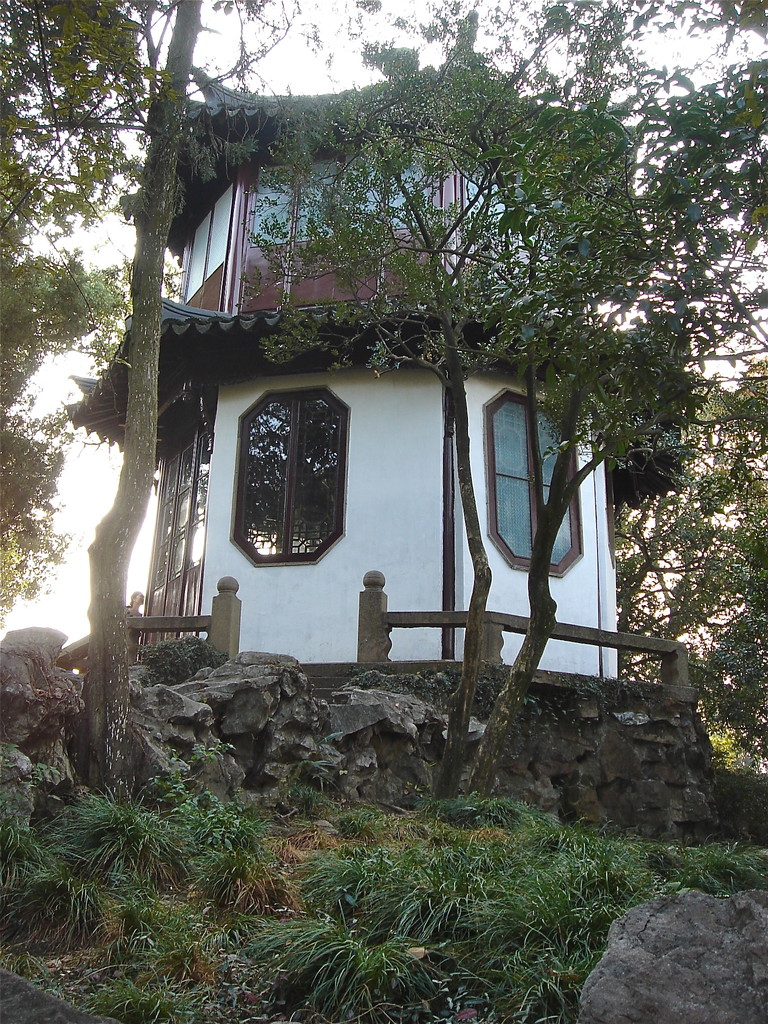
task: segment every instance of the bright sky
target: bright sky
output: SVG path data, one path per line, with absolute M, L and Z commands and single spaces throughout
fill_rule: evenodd
M 57 524 L 60 530 L 73 536 L 66 562 L 51 573 L 49 593 L 32 602 L 19 602 L 7 618 L 6 629 L 17 629 L 29 626 L 47 626 L 59 629 L 73 641 L 89 632 L 87 616 L 89 577 L 87 550 L 97 524 L 112 504 L 121 458 L 116 450 L 90 442 L 81 435 L 73 448 L 62 477 L 60 487 L 61 509 Z M 304 4 L 305 17 L 322 25 L 322 33 L 330 49 L 324 54 L 315 53 L 303 37 L 302 25 L 295 23 L 290 36 L 270 53 L 260 65 L 262 82 L 254 84 L 254 91 L 278 94 L 320 94 L 365 84 L 371 77 L 350 45 L 344 44 L 340 55 L 337 49 L 344 37 L 343 1 L 317 0 Z M 38 381 L 41 406 L 50 410 L 80 399 L 80 392 L 68 378 L 70 374 L 88 376 L 93 370 L 84 356 L 76 355 L 60 358 L 43 370 Z M 230 56 L 236 31 L 235 16 L 213 15 L 215 30 L 206 33 L 196 54 L 196 63 L 214 73 L 222 55 Z M 146 589 L 154 508 L 151 504 L 150 515 L 135 552 L 128 579 L 128 592 Z M 103 248 L 98 262 L 108 261 L 107 246 L 113 247 L 115 262 L 133 251 L 133 232 L 127 225 L 112 223 L 93 244 Z M 665 44 L 665 59 L 669 65 L 701 63 L 712 48 L 709 41 L 692 50 L 692 40 L 685 39 L 683 53 L 668 40 Z M 386 0 L 380 17 L 369 16 L 365 26 L 384 39 L 386 33 L 380 30 L 389 15 L 396 16 L 404 9 L 396 0 Z M 481 12 L 490 0 L 478 0 L 476 6 Z M 331 70 L 325 65 L 328 52 L 334 57 Z M 426 62 L 436 62 L 440 57 L 429 54 Z

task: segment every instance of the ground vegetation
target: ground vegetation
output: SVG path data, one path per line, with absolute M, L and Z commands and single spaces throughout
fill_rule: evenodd
M 418 810 L 393 815 L 369 806 L 344 806 L 325 799 L 320 820 L 305 819 L 287 805 L 269 816 L 188 792 L 182 780 L 168 777 L 144 805 L 90 795 L 45 825 L 31 827 L 6 820 L 0 825 L 1 963 L 80 1005 L 128 1024 L 181 1024 L 205 1020 L 211 1024 L 262 1024 L 278 1020 L 401 1022 L 575 1022 L 580 987 L 601 956 L 610 923 L 631 907 L 657 896 L 695 889 L 723 897 L 743 889 L 768 887 L 768 857 L 759 847 L 709 844 L 696 848 L 617 835 L 559 821 L 534 809 L 502 799 L 427 800 Z

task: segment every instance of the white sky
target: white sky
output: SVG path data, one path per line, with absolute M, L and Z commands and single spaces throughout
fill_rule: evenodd
M 89 632 L 87 616 L 89 577 L 87 550 L 96 526 L 112 504 L 121 458 L 116 450 L 87 441 L 81 434 L 72 450 L 60 482 L 60 513 L 57 520 L 58 529 L 73 536 L 66 562 L 51 572 L 49 592 L 32 602 L 19 601 L 5 621 L 7 630 L 46 625 L 62 631 L 73 641 Z M 290 36 L 273 50 L 260 65 L 262 82 L 254 82 L 253 90 L 281 95 L 325 93 L 365 84 L 372 79 L 369 71 L 363 68 L 354 47 L 343 41 L 343 1 L 316 0 L 314 8 L 305 2 L 306 17 L 319 23 L 329 51 L 318 55 L 302 38 L 302 27 L 296 22 Z M 38 381 L 42 406 L 51 409 L 79 400 L 80 392 L 68 378 L 70 374 L 86 376 L 93 371 L 86 358 L 78 354 L 57 359 L 42 371 Z M 231 51 L 234 17 L 214 14 L 216 31 L 206 33 L 196 54 L 196 63 L 212 72 Z M 114 251 L 114 263 L 133 250 L 133 231 L 125 224 L 111 223 L 92 244 L 101 248 L 99 263 L 107 263 L 109 246 Z M 697 43 L 687 38 L 677 45 L 665 39 L 663 58 L 669 66 L 696 63 L 701 67 L 713 48 L 710 40 Z M 146 589 L 154 508 L 151 503 L 150 516 L 136 549 L 129 574 L 127 592 Z M 375 34 L 385 37 L 379 26 L 386 23 L 388 9 L 395 16 L 405 9 L 397 0 L 386 0 L 382 17 L 367 19 Z M 476 6 L 481 10 L 490 0 L 478 0 Z M 333 57 L 331 70 L 326 66 L 328 53 Z M 426 62 L 436 62 L 440 57 L 430 54 Z

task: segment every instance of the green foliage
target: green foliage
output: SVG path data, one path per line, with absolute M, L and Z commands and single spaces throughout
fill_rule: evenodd
M 116 1018 L 123 1024 L 180 1024 L 190 1020 L 190 999 L 176 989 L 160 985 L 153 981 L 139 985 L 127 978 L 111 981 L 85 1002 L 86 1009 L 95 1014 Z
M 715 795 L 723 831 L 727 835 L 768 848 L 768 775 L 743 767 L 720 767 L 715 769 Z
M 437 990 L 435 969 L 415 953 L 407 940 L 396 936 L 374 945 L 342 924 L 324 921 L 305 920 L 290 922 L 267 922 L 247 951 L 259 962 L 264 963 L 268 972 L 278 976 L 278 997 L 293 1005 L 307 1003 L 318 1012 L 331 1016 L 345 1018 L 367 1012 L 375 1015 L 379 1006 L 406 1007 L 432 997 Z
M 34 941 L 53 940 L 65 946 L 71 946 L 90 940 L 104 919 L 105 891 L 100 881 L 90 878 L 63 861 L 46 861 L 46 863 L 25 873 L 8 898 L 5 927 L 11 930 L 21 930 Z
M 765 446 L 764 384 L 757 378 L 740 397 L 714 391 L 707 409 L 710 416 L 730 418 L 732 422 L 688 430 L 689 442 L 700 450 L 680 481 L 680 491 L 646 503 L 641 509 L 624 511 L 617 530 L 620 619 L 619 628 L 675 639 L 684 639 L 692 655 L 692 680 L 699 689 L 702 707 L 709 730 L 728 734 L 744 756 L 760 759 L 768 755 L 768 697 L 764 683 L 768 654 L 764 640 L 768 623 L 768 611 L 765 600 L 768 558 L 763 537 L 768 505 Z
M 149 686 L 159 684 L 171 685 L 185 681 L 193 677 L 201 668 L 218 667 L 226 662 L 227 656 L 215 648 L 207 641 L 195 636 L 185 636 L 180 638 L 165 640 L 143 648 L 141 658 L 145 670 L 142 677 L 142 684 Z
M 42 416 L 36 412 L 30 380 L 46 358 L 74 348 L 86 350 L 109 341 L 112 326 L 124 313 L 124 292 L 116 270 L 90 271 L 66 237 L 72 229 L 94 220 L 111 193 L 116 174 L 127 172 L 123 141 L 124 115 L 140 110 L 147 82 L 141 73 L 133 21 L 123 5 L 111 0 L 90 5 L 31 4 L 10 0 L 0 9 L 0 64 L 4 86 L 0 114 L 0 336 L 0 448 L 3 452 L 0 523 L 4 540 L 0 571 L 0 619 L 17 597 L 32 598 L 42 587 L 50 564 L 62 558 L 66 540 L 54 531 L 56 485 L 68 441 L 63 415 Z M 97 329 L 101 336 L 97 344 L 86 337 Z
M 297 850 L 307 826 L 278 819 L 269 824 L 237 805 L 199 796 L 157 812 L 127 804 L 119 814 L 109 802 L 90 797 L 43 831 L 3 822 L 0 832 L 3 875 L 2 964 L 32 972 L 36 981 L 94 1010 L 128 1021 L 243 1021 L 258 1003 L 259 1014 L 319 1013 L 329 1020 L 347 1020 L 350 1014 L 368 1022 L 449 1021 L 464 1009 L 477 1011 L 478 1019 L 575 1024 L 580 986 L 601 956 L 610 923 L 638 903 L 695 887 L 721 897 L 748 888 L 768 888 L 768 853 L 751 846 L 709 844 L 691 847 L 605 834 L 582 824 L 570 825 L 511 801 L 436 801 L 416 813 L 392 815 L 363 806 L 334 810 L 335 847 L 279 862 L 294 838 Z M 169 882 L 169 863 L 155 842 L 147 853 L 146 835 L 167 836 L 170 829 L 188 869 Z M 22 956 L 29 944 L 58 954 L 49 971 Z M 60 949 L 67 948 L 66 971 L 58 966 Z
M 179 842 L 179 828 L 172 817 L 158 815 L 134 802 L 119 802 L 110 797 L 91 795 L 80 801 L 53 823 L 49 841 L 64 859 L 88 874 L 104 879 L 118 879 L 135 872 L 159 882 L 168 882 L 182 877 L 186 869 L 186 850 Z
M 222 802 L 210 794 L 205 793 L 190 798 L 180 805 L 174 819 L 177 828 L 182 828 L 192 850 L 218 850 L 227 851 L 240 850 L 263 855 L 265 837 L 270 831 L 269 823 L 255 810 L 242 807 L 236 801 Z

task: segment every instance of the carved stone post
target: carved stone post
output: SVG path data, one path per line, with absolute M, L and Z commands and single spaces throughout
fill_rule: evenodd
M 383 589 L 386 581 L 383 573 L 375 570 L 366 573 L 363 578 L 364 591 L 359 594 L 358 646 L 358 663 L 370 663 L 388 661 L 391 648 L 390 631 L 384 620 L 387 609 L 387 596 Z
M 662 655 L 661 662 L 661 673 L 662 683 L 670 685 L 687 686 L 689 682 L 688 661 L 688 654 L 686 646 L 682 643 L 677 643 L 675 649 Z
M 238 653 L 240 640 L 241 602 L 237 595 L 239 584 L 237 580 L 229 575 L 220 579 L 217 584 L 218 595 L 212 599 L 211 614 L 211 624 L 207 640 L 216 648 L 226 654 L 231 658 Z
M 504 639 L 501 625 L 497 623 L 491 622 L 486 616 L 483 629 L 483 637 L 482 660 L 492 664 L 502 664 L 502 651 Z

